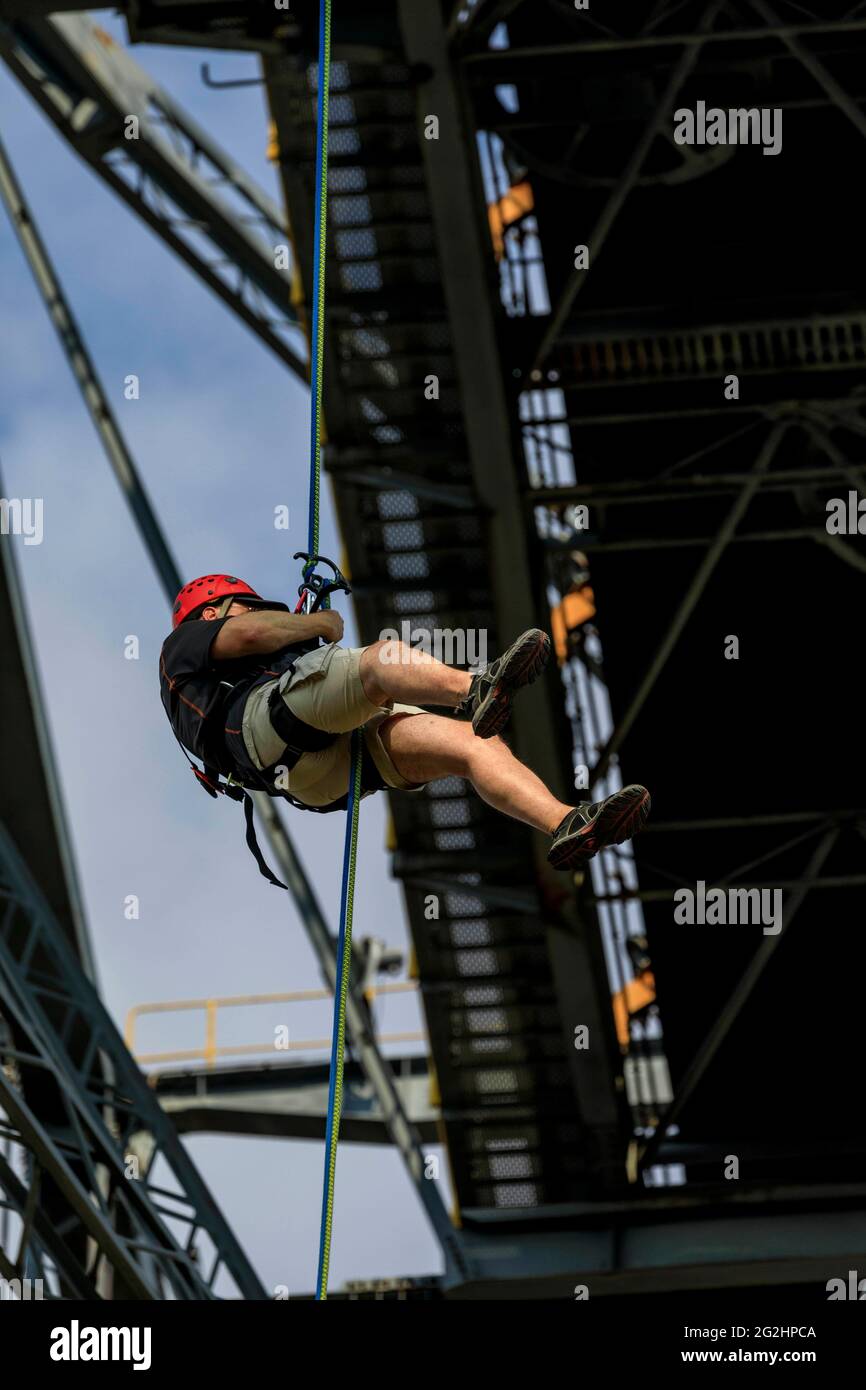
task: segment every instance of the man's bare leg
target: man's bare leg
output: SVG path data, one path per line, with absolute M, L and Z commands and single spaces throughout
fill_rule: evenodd
M 469 780 L 481 798 L 495 809 L 550 835 L 573 807 L 558 801 L 535 774 L 518 760 L 499 737 L 483 740 L 475 737 L 470 724 L 433 714 L 398 715 L 387 720 L 380 728 L 380 737 L 396 769 L 409 782 L 422 783 L 449 776 L 457 776 Z
M 524 634 L 485 675 L 477 678 L 488 690 L 472 697 L 477 702 L 471 724 L 431 714 L 395 715 L 380 726 L 380 736 L 397 770 L 408 782 L 423 783 L 451 775 L 468 779 L 480 797 L 495 809 L 553 837 L 547 860 L 556 869 L 573 870 L 607 846 L 623 843 L 641 829 L 651 808 L 648 790 L 634 783 L 595 803 L 581 802 L 574 806 L 560 802 L 531 770 L 519 762 L 497 735 L 508 716 L 512 691 L 536 675 L 546 659 L 544 634 L 534 629 Z M 403 660 L 380 662 L 376 645 L 364 652 L 361 661 L 362 683 L 369 699 L 375 704 L 404 703 L 442 704 L 457 707 L 467 694 L 469 677 L 412 648 L 402 647 Z
M 472 679 L 472 674 L 449 667 L 423 651 L 394 640 L 375 642 L 365 649 L 360 660 L 360 676 L 366 697 L 376 705 L 388 705 L 392 702 L 408 704 L 430 704 L 456 708 L 467 695 Z

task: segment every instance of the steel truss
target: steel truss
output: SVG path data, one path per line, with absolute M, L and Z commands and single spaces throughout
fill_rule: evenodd
M 479 0 L 479 4 L 473 8 L 469 3 L 454 12 L 453 34 L 457 52 L 471 48 L 473 36 L 480 41 L 483 36 L 489 34 L 492 26 L 518 7 L 522 0 L 504 0 L 500 3 L 487 3 L 483 0 Z M 769 469 L 769 458 L 763 464 L 761 458 L 752 474 L 738 476 L 735 481 L 726 480 L 722 488 L 732 489 L 732 494 L 735 499 L 725 524 L 725 533 L 721 538 L 719 554 L 726 544 L 738 542 L 738 536 L 734 534 L 741 514 L 745 511 L 752 497 L 758 492 L 769 486 L 774 486 L 769 481 L 774 475 Z M 675 18 L 676 5 L 665 7 L 656 4 L 651 21 L 647 22 L 645 38 L 651 42 L 663 42 L 671 45 L 676 39 L 654 32 L 664 24 Z M 603 240 L 617 215 L 630 190 L 620 181 L 597 228 Z M 423 872 L 426 866 L 433 872 L 447 873 L 451 866 L 456 870 L 465 866 L 457 861 L 453 865 L 449 866 L 447 855 L 439 853 L 430 855 L 429 867 L 422 864 L 417 860 L 411 866 L 413 871 Z M 819 873 L 822 861 L 821 850 L 824 856 L 829 852 L 832 842 L 829 837 L 835 832 L 827 831 L 827 837 L 822 841 L 812 867 L 815 873 Z M 723 37 L 720 33 L 714 32 L 697 36 L 688 36 L 688 46 L 693 49 L 697 43 L 714 42 Z M 262 807 L 266 814 L 272 816 L 275 823 L 270 826 L 278 844 L 281 833 L 285 839 L 279 820 L 271 803 Z M 324 923 L 320 923 L 320 933 L 317 939 L 317 949 L 320 949 L 320 958 L 327 959 L 328 935 Z M 499 64 L 496 80 L 505 80 L 507 72 L 506 63 L 509 56 L 515 57 L 514 53 L 509 54 L 507 51 L 501 54 L 497 53 L 495 59 Z M 791 425 L 789 421 L 781 422 L 777 419 L 770 419 L 770 441 Z M 545 347 L 543 342 L 539 345 L 531 345 L 537 348 L 534 354 L 528 351 L 524 361 L 529 365 L 534 359 L 536 363 L 540 363 L 544 356 L 540 350 Z M 291 867 L 291 846 L 285 847 L 280 862 L 285 874 L 291 872 L 286 867 L 286 856 Z M 460 16 L 461 10 L 467 11 L 472 20 L 463 34 Z M 475 63 L 475 56 L 467 51 L 465 59 L 467 72 Z M 365 483 L 376 487 L 384 478 L 364 478 Z M 617 44 L 616 36 L 595 40 L 599 43 Z M 631 187 L 639 180 L 639 162 L 632 158 L 631 164 L 638 164 Z M 720 536 L 709 538 L 709 543 L 719 546 Z M 837 462 L 833 465 L 839 475 L 844 471 L 841 464 Z M 617 1256 L 615 1252 L 610 1257 L 611 1266 L 616 1262 Z M 813 886 L 823 880 L 817 878 L 806 886 Z M 707 13 L 718 11 L 719 6 L 711 6 Z M 663 479 L 660 486 L 663 491 L 667 485 L 667 481 Z M 569 422 L 576 426 L 584 421 L 578 420 Z M 572 293 L 576 294 L 581 288 L 579 283 Z M 533 500 L 548 500 L 546 495 Z M 674 630 L 672 641 L 676 642 L 677 634 Z M 566 305 L 564 317 L 571 311 Z M 301 885 L 300 892 L 310 892 Z M 460 506 L 455 497 L 452 505 Z M 562 300 L 558 308 L 561 312 L 563 305 Z M 672 412 L 678 416 L 686 412 Z M 708 411 L 707 416 L 718 412 Z M 765 31 L 760 37 L 768 37 Z M 735 413 L 738 407 L 731 407 Z M 677 618 L 672 626 L 676 627 Z M 430 1183 L 422 1186 L 431 1187 Z M 418 490 L 421 496 L 426 495 Z M 775 37 L 783 37 L 780 33 Z M 570 293 L 572 287 L 565 292 Z
M 827 817 L 814 820 L 803 832 L 746 864 L 735 869 L 718 881 L 719 886 L 737 883 L 737 887 L 770 887 L 786 891 L 784 906 L 784 931 L 764 937 L 730 996 L 706 1034 L 686 1071 L 674 1096 L 641 1154 L 640 1167 L 645 1171 L 655 1161 L 667 1133 L 695 1092 L 755 987 L 783 940 L 808 893 L 814 889 L 859 886 L 866 884 L 866 875 L 840 875 L 822 878 L 821 869 L 837 843 L 847 820 L 860 834 L 866 834 L 866 818 L 846 813 L 845 818 Z M 795 882 L 778 881 L 765 885 L 747 883 L 740 877 L 744 873 L 815 837 L 819 837 L 802 875 Z
M 305 338 L 298 322 L 291 269 L 276 269 L 277 247 L 291 248 L 291 232 L 277 206 L 190 116 L 86 15 L 69 15 L 0 24 L 0 56 L 75 151 L 247 326 L 300 378 L 307 381 Z M 130 138 L 128 121 L 133 115 L 138 121 L 138 134 Z
M 485 267 L 485 246 L 471 152 L 437 8 L 393 4 L 388 41 L 400 54 L 391 66 L 352 56 L 339 71 L 340 114 L 332 125 L 336 150 L 332 196 L 335 226 L 352 234 L 336 235 L 329 275 L 326 393 L 330 437 L 328 465 L 335 478 L 362 636 L 373 639 L 424 573 L 424 622 L 450 627 L 481 623 L 493 636 L 537 622 L 538 607 L 524 571 L 540 579 L 540 567 L 524 555 L 527 527 L 519 495 Z M 618 1066 L 601 951 L 573 925 L 571 892 L 553 884 L 549 916 L 535 884 L 548 873 L 530 857 L 529 836 L 496 823 L 462 784 L 413 799 L 393 798 L 399 875 L 408 870 L 407 901 L 447 1130 L 455 1190 L 460 1204 L 512 1202 L 528 1190 L 544 1205 L 588 1182 L 621 1183 L 629 1114 L 617 1095 Z M 303 74 L 286 83 L 288 64 L 265 61 L 281 156 L 281 172 L 303 267 L 312 261 L 301 230 L 311 224 L 311 121 L 298 124 L 295 112 L 306 105 Z M 554 737 L 557 702 L 537 686 L 515 718 L 514 732 L 526 758 L 552 780 L 564 777 Z M 503 1004 L 495 1068 L 483 1010 L 473 1005 L 478 984 L 463 941 L 470 931 L 489 934 L 490 971 Z M 549 1079 L 571 1061 L 561 1043 L 561 1018 L 587 1018 L 611 1044 L 609 1056 L 590 1072 L 570 1066 L 565 1087 Z M 447 885 L 438 926 L 425 921 L 419 882 L 430 869 L 440 885 L 453 870 L 473 878 Z M 417 382 L 434 367 L 444 385 L 440 410 L 419 407 Z M 419 117 L 428 109 L 440 115 L 440 142 L 423 141 Z M 561 1135 L 585 1123 L 589 1137 L 579 1157 Z M 474 889 L 482 883 L 502 890 L 488 917 Z M 363 207 L 343 193 L 356 187 L 368 192 Z M 391 526 L 385 518 L 412 514 L 410 526 Z M 384 114 L 391 118 L 387 139 L 379 131 Z M 534 1011 L 528 1038 L 524 1010 Z
M 848 92 L 807 43 L 812 36 L 833 40 L 866 32 L 862 5 L 842 19 L 784 21 L 766 0 L 749 5 L 757 23 L 748 29 L 725 3 L 689 7 L 701 20 L 686 34 L 681 4 L 656 4 L 642 26 L 627 34 L 604 29 L 596 14 L 547 0 L 545 20 L 555 11 L 575 32 L 561 42 L 489 47 L 491 25 L 528 7 L 481 2 L 451 26 L 452 52 L 480 133 L 500 138 L 506 175 L 555 184 L 603 189 L 595 225 L 574 235 L 589 246 L 589 269 L 572 271 L 546 313 L 530 309 L 511 316 L 503 330 L 503 362 L 520 382 L 528 410 L 513 421 L 532 461 L 523 497 L 527 518 L 549 515 L 547 548 L 604 554 L 683 547 L 705 552 L 589 774 L 594 788 L 616 760 L 729 546 L 808 538 L 856 569 L 866 569 L 866 554 L 857 539 L 828 535 L 818 493 L 832 487 L 865 495 L 861 372 L 866 361 L 866 320 L 856 297 L 842 309 L 829 298 L 780 313 L 770 301 L 699 305 L 670 315 L 662 308 L 574 309 L 636 187 L 679 182 L 716 166 L 694 158 L 673 175 L 650 172 L 649 153 L 666 130 L 684 84 L 710 46 L 717 64 L 731 44 L 766 59 L 785 55 L 817 83 L 819 96 L 773 102 L 784 107 L 835 106 L 861 135 L 866 132 L 859 96 Z M 543 132 L 575 129 L 567 104 L 537 97 L 560 90 L 584 56 L 643 54 L 651 97 L 641 92 L 642 127 L 615 178 L 577 174 L 571 162 L 589 128 L 579 125 L 563 159 L 541 146 Z M 791 825 L 793 837 L 712 882 L 784 890 L 786 931 L 809 892 L 863 888 L 866 874 L 824 871 L 826 861 L 847 829 L 866 833 L 861 815 L 847 810 L 652 826 L 649 834 Z M 780 937 L 766 936 L 704 1040 L 640 1157 L 639 1172 L 646 1180 L 654 1164 L 674 1161 L 678 1145 L 667 1140 L 779 945 Z M 707 444 L 649 476 L 629 476 L 636 468 L 600 466 L 607 426 L 657 429 L 668 454 L 672 422 L 705 422 Z M 758 866 L 814 839 L 814 853 L 801 874 L 755 883 Z M 627 888 L 586 894 L 593 905 L 671 902 L 672 888 Z M 717 384 L 728 373 L 748 378 L 750 400 L 717 402 L 703 383 Z M 764 498 L 781 496 L 793 521 L 768 528 Z M 536 248 L 524 251 L 521 228 L 514 228 L 518 270 L 544 263 Z M 724 449 L 757 440 L 755 462 L 748 472 Z M 571 531 L 563 515 L 577 502 L 588 505 L 588 530 Z M 652 840 L 641 843 L 640 868 L 652 874 Z M 515 134 L 535 131 L 537 153 L 523 149 Z M 509 84 L 517 84 L 513 108 L 498 95 Z M 799 445 L 792 460 L 777 458 L 783 443 Z M 640 447 L 642 461 L 659 455 L 651 440 Z M 636 119 L 625 103 L 611 120 Z M 616 7 L 610 7 L 615 27 L 623 28 Z M 659 868 L 656 882 L 675 878 Z M 708 527 L 706 502 L 715 505 Z
M 600 36 L 592 15 L 561 10 L 582 34 L 573 44 L 488 48 L 489 28 L 480 17 L 497 22 L 506 7 L 480 3 L 462 26 L 452 25 L 457 56 L 468 72 L 480 64 L 491 64 L 495 82 L 518 75 L 521 64 L 564 54 L 663 47 L 681 49 L 658 102 L 588 237 L 590 268 L 574 272 L 545 323 L 524 378 L 545 384 L 552 379 L 563 392 L 622 387 L 675 374 L 678 383 L 727 371 L 776 374 L 781 368 L 859 373 L 866 348 L 866 323 L 859 314 L 829 315 L 785 322 L 770 318 L 652 332 L 635 321 L 613 329 L 568 323 L 573 305 L 598 260 L 598 254 L 642 172 L 651 147 L 706 43 L 777 40 L 812 76 L 861 134 L 866 134 L 866 117 L 822 61 L 801 42 L 801 35 L 863 31 L 866 21 L 853 10 L 844 20 L 785 25 L 766 0 L 749 0 L 763 27 L 717 28 L 729 7 L 714 0 L 704 8 L 696 33 L 658 32 L 682 7 L 657 5 L 637 34 Z M 691 546 L 706 551 L 649 667 L 591 771 L 593 784 L 605 773 L 652 691 L 722 555 L 730 544 L 809 538 L 855 568 L 866 568 L 866 559 L 853 544 L 829 535 L 823 524 L 744 532 L 739 527 L 756 495 L 778 490 L 797 495 L 819 483 L 847 484 L 864 494 L 864 463 L 848 458 L 830 435 L 837 427 L 862 435 L 866 430 L 858 397 L 826 401 L 761 402 L 741 408 L 753 420 L 719 437 L 690 457 L 671 464 L 656 478 L 540 486 L 525 492 L 525 507 L 582 501 L 606 515 L 608 508 L 643 505 L 641 526 L 611 542 L 591 524 L 589 533 L 570 540 L 590 553 Z M 520 423 L 524 436 L 553 451 L 553 431 L 596 425 L 667 421 L 700 412 L 662 410 L 637 416 L 622 405 L 617 413 L 598 417 L 584 410 Z M 715 535 L 658 534 L 671 503 L 696 498 L 733 498 Z M 769 432 L 751 473 L 696 472 L 693 467 L 729 441 L 766 424 Z M 826 468 L 771 468 L 773 458 L 788 427 L 799 426 L 829 460 Z M 580 348 L 584 370 L 566 378 L 560 369 L 551 378 L 541 371 L 555 348 Z
M 173 602 L 182 582 L 158 520 L 148 500 L 130 452 L 110 408 L 97 373 L 7 156 L 0 146 L 0 188 L 38 286 L 89 411 L 169 603 Z M 409 1119 L 392 1068 L 379 1051 L 370 1015 L 356 978 L 347 1003 L 347 1028 L 350 1045 L 371 1087 L 390 1140 L 398 1150 L 421 1203 L 442 1246 L 448 1278 L 464 1278 L 470 1267 L 461 1237 L 449 1217 L 435 1184 L 425 1179 L 425 1155 L 421 1135 Z M 336 981 L 336 938 L 328 926 L 296 851 L 272 799 L 262 792 L 252 794 L 283 879 L 290 889 L 328 985 L 333 989 Z M 239 313 L 238 304 L 227 301 Z
M 555 346 L 559 345 L 577 298 L 597 263 L 605 242 L 643 174 L 649 152 L 669 121 L 677 96 L 708 44 L 731 43 L 770 44 L 794 58 L 821 88 L 827 101 L 838 108 L 862 135 L 866 135 L 866 117 L 858 102 L 802 40 L 807 36 L 852 34 L 866 32 L 866 21 L 856 5 L 844 19 L 824 21 L 814 18 L 796 23 L 784 23 L 768 0 L 746 0 L 758 23 L 753 26 L 730 26 L 730 7 L 722 0 L 709 0 L 692 32 L 655 32 L 682 7 L 676 5 L 667 10 L 656 8 L 636 34 L 598 33 L 603 28 L 590 12 L 577 12 L 563 4 L 559 8 L 564 19 L 580 33 L 575 41 L 519 48 L 487 46 L 491 27 L 519 7 L 515 2 L 489 6 L 481 0 L 465 23 L 458 24 L 459 5 L 450 30 L 456 53 L 467 74 L 486 66 L 492 68 L 492 81 L 502 83 L 517 80 L 522 72 L 537 72 L 539 60 L 657 48 L 680 51 L 674 59 L 666 85 L 619 176 L 612 183 L 610 194 L 586 240 L 589 250 L 589 267 L 573 272 L 531 349 L 525 375 L 536 373 L 548 362 Z
M 218 1278 L 225 1272 L 243 1298 L 264 1299 L 266 1294 L 206 1187 L 129 1053 L 19 855 L 9 832 L 0 824 L 0 1005 L 12 1039 L 1 1046 L 4 1064 L 0 1071 L 0 1112 L 3 1137 L 23 1147 L 28 1156 L 26 1178 L 17 1175 L 6 1158 L 0 1158 L 0 1184 L 5 1194 L 3 1206 L 19 1215 L 23 1229 L 15 1261 L 3 1255 L 5 1277 L 26 1277 L 35 1269 L 60 1296 L 94 1299 L 105 1286 L 106 1266 L 113 1272 L 112 1294 L 133 1299 L 213 1299 Z M 27 1090 L 15 1082 L 18 1071 L 36 1068 L 55 1086 L 63 1117 L 59 1123 L 47 1124 L 28 1104 Z M 40 1214 L 40 1186 L 54 1184 L 68 1203 L 68 1219 L 54 1226 Z M 94 1242 L 99 1259 L 86 1268 L 72 1247 L 82 1232 Z M 81 1059 L 72 1049 L 71 1039 L 84 1027 L 89 1041 Z M 101 1058 L 104 1081 L 94 1084 L 93 1064 Z M 147 1152 L 140 1149 L 142 1135 L 148 1135 Z
M 717 437 L 710 445 L 669 466 L 654 480 L 623 479 L 610 482 L 533 490 L 526 501 L 533 506 L 551 501 L 581 501 L 596 509 L 620 505 L 663 505 L 651 514 L 642 509 L 643 525 L 634 536 L 609 543 L 590 534 L 576 539 L 588 553 L 685 546 L 703 549 L 704 555 L 660 642 L 654 657 L 592 770 L 591 783 L 602 777 L 624 741 L 662 673 L 688 621 L 728 546 L 736 542 L 787 541 L 806 538 L 826 547 L 840 560 L 857 568 L 866 568 L 866 555 L 852 543 L 827 533 L 823 517 L 812 526 L 742 532 L 738 530 L 756 496 L 766 491 L 784 491 L 794 494 L 822 483 L 851 488 L 861 497 L 866 491 L 862 462 L 849 460 L 835 444 L 829 432 L 837 425 L 851 432 L 864 427 L 855 403 L 848 401 L 845 415 L 819 402 L 761 411 L 757 426 L 770 426 L 751 472 L 743 474 L 681 474 L 682 469 L 702 461 L 715 450 L 742 436 L 751 425 Z M 714 536 L 659 535 L 657 526 L 666 513 L 664 504 L 697 496 L 734 499 Z M 800 428 L 828 457 L 829 467 L 772 469 L 773 460 L 787 431 Z

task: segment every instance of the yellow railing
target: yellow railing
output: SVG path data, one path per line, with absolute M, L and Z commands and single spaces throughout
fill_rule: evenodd
M 208 1066 L 213 1066 L 218 1058 L 276 1052 L 329 1050 L 331 1038 L 302 1039 L 277 1046 L 274 1040 L 263 1043 L 219 1046 L 217 1042 L 218 1013 L 221 1009 L 262 1005 L 333 1000 L 332 992 L 326 989 L 312 989 L 280 993 L 138 1004 L 128 1011 L 125 1026 L 125 1040 L 128 1047 L 141 1065 L 203 1060 Z M 203 1048 L 140 1054 L 135 1054 L 135 1035 L 138 1019 L 147 1014 L 173 1013 L 189 1011 L 204 1011 L 205 1036 Z M 363 992 L 369 1004 L 379 995 L 417 992 L 418 986 L 416 981 L 402 981 L 371 986 Z M 380 1043 L 426 1042 L 425 1034 L 419 1031 L 380 1034 L 376 1040 Z

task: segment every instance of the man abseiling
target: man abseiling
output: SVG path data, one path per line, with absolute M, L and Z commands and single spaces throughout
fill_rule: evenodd
M 160 661 L 161 698 L 178 740 L 207 767 L 314 811 L 346 806 L 352 730 L 362 729 L 362 795 L 384 789 L 411 792 L 445 776 L 466 779 L 489 806 L 551 837 L 548 860 L 557 869 L 572 870 L 609 845 L 622 843 L 641 829 L 650 811 L 647 789 L 632 784 L 597 803 L 566 804 L 553 795 L 535 773 L 514 756 L 500 735 L 508 721 L 515 696 L 542 673 L 550 653 L 550 638 L 538 628 L 525 632 L 495 661 L 477 674 L 449 667 L 423 651 L 389 638 L 359 649 L 340 646 L 344 621 L 334 609 L 296 615 L 282 602 L 262 599 L 248 584 L 232 575 L 219 574 L 199 577 L 181 590 L 173 609 L 173 630 L 163 645 Z M 420 705 L 440 706 L 452 715 L 428 713 Z

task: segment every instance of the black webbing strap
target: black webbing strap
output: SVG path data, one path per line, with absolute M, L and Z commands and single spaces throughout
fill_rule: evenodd
M 219 769 L 205 764 L 203 771 L 198 767 L 187 751 L 177 734 L 173 729 L 178 743 L 195 775 L 199 785 L 215 800 L 222 793 L 234 801 L 243 801 L 246 827 L 246 843 L 256 862 L 262 875 L 273 885 L 288 891 L 288 887 L 274 875 L 264 858 L 256 837 L 253 817 L 254 807 L 251 796 L 239 785 L 221 782 Z
M 320 730 L 299 719 L 288 707 L 282 697 L 282 690 L 278 681 L 268 696 L 268 709 L 271 726 L 286 746 L 280 761 L 286 764 L 290 771 L 304 753 L 321 751 L 331 745 L 337 738 L 336 734 Z
M 264 858 L 257 840 L 254 824 L 254 806 L 252 798 L 248 792 L 239 786 L 229 783 L 225 783 L 219 789 L 232 800 L 243 801 L 246 827 L 246 844 L 257 863 L 260 872 L 271 884 L 287 891 L 287 886 L 274 875 Z

